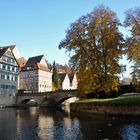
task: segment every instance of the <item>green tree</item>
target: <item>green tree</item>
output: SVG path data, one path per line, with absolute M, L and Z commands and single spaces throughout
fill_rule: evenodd
M 78 78 L 78 89 L 83 93 L 96 92 L 102 92 L 107 93 L 113 90 L 118 90 L 118 86 L 119 82 L 118 74 L 120 71 L 120 66 L 118 62 L 122 53 L 123 44 L 122 46 L 123 38 L 122 34 L 119 31 L 119 26 L 121 25 L 115 13 L 108 8 L 103 6 L 100 6 L 97 8 L 92 12 L 84 16 L 80 17 L 77 21 L 72 24 L 71 24 L 70 28 L 66 31 L 66 35 L 65 39 L 60 42 L 59 49 L 63 48 L 70 54 L 71 58 L 70 57 L 70 62 L 74 69 L 76 70 Z
M 52 78 L 52 82 L 53 86 L 52 84 L 53 90 L 58 90 L 60 87 L 60 82 L 59 77 L 57 72 L 57 68 L 54 60 L 53 65 L 53 71 Z
M 131 9 L 129 9 L 126 13 L 125 21 L 124 24 L 126 28 L 130 31 L 130 35 L 127 37 L 126 41 L 126 45 L 128 49 L 127 48 L 128 59 L 133 62 L 134 66 L 133 64 L 133 72 L 131 73 L 132 75 L 132 80 L 133 84 L 138 86 L 140 90 L 140 6 L 139 8 Z

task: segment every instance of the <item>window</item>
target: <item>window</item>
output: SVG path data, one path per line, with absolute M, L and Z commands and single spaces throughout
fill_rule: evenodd
M 9 67 L 8 65 L 7 70 L 10 71 L 10 66 Z
M 12 64 L 15 64 L 15 60 L 13 58 L 12 60 Z
M 6 69 L 6 65 L 3 64 L 2 67 L 3 71 L 4 70 Z
M 14 67 L 12 67 L 12 71 L 14 71 Z
M 7 58 L 7 62 L 10 63 L 11 63 L 11 59 L 9 58 Z
M 11 76 L 11 80 L 15 81 L 14 80 L 14 76 Z
M 5 79 L 5 77 L 2 73 L 1 78 L 1 79 Z
M 1 88 L 4 89 L 5 89 L 5 85 L 1 85 Z
M 19 80 L 18 79 L 16 75 L 15 77 L 15 81 Z
M 7 76 L 7 80 L 11 79 L 10 78 L 8 74 Z

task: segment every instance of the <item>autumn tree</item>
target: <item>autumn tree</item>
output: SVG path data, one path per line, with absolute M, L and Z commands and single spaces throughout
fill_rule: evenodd
M 57 72 L 57 68 L 54 60 L 53 64 L 53 68 L 52 66 L 53 71 L 52 78 L 52 82 L 53 86 L 52 84 L 53 90 L 58 90 L 60 87 L 60 82 L 59 77 Z
M 76 70 L 78 78 L 78 89 L 79 89 L 81 93 L 98 92 L 102 92 L 107 93 L 113 90 L 118 90 L 118 86 L 119 82 L 118 74 L 120 71 L 120 66 L 118 62 L 122 53 L 122 47 L 123 37 L 121 33 L 119 31 L 119 26 L 121 25 L 115 13 L 108 8 L 103 6 L 99 6 L 99 7 L 95 9 L 90 13 L 86 15 L 81 17 L 75 22 L 71 24 L 70 28 L 66 31 L 66 35 L 65 39 L 60 42 L 59 49 L 60 49 L 64 48 L 70 55 L 70 62 L 74 69 Z
M 130 31 L 130 35 L 127 37 L 126 41 L 126 45 L 128 49 L 127 51 L 128 57 L 129 60 L 133 62 L 134 66 L 133 64 L 132 80 L 134 84 L 138 84 L 140 87 L 140 6 L 139 8 L 133 9 L 129 9 L 126 13 L 125 21 L 124 23 L 126 28 Z

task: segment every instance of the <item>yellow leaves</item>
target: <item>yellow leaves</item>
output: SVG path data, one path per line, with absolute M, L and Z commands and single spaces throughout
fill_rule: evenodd
M 73 51 L 73 54 L 70 61 L 75 68 L 77 72 L 78 78 L 78 88 L 82 93 L 86 93 L 98 91 L 98 92 L 102 91 L 107 93 L 113 90 L 117 90 L 118 86 L 118 80 L 116 76 L 116 75 L 119 71 L 119 68 L 118 59 L 121 54 L 122 48 L 118 47 L 122 44 L 122 40 L 123 38 L 121 33 L 119 32 L 118 27 L 120 23 L 119 22 L 117 18 L 115 13 L 108 8 L 103 6 L 98 8 L 97 8 L 92 12 L 80 18 L 74 23 L 71 26 L 67 33 L 64 46 L 61 44 L 63 47 L 60 48 L 64 48 L 69 52 Z

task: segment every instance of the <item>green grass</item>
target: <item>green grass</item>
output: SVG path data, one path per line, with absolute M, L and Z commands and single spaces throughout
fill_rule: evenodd
M 101 99 L 86 99 L 77 101 L 77 103 L 85 103 L 100 104 L 110 104 L 121 105 L 125 104 L 125 105 L 129 104 L 128 105 L 136 104 L 140 104 L 140 96 L 128 96 L 124 97 L 119 97 L 115 98 Z

